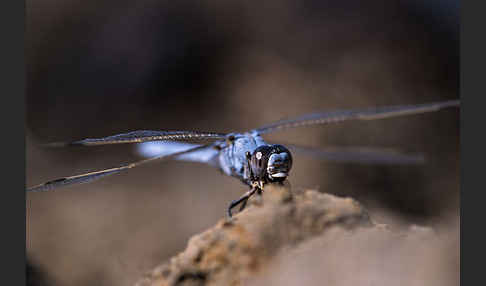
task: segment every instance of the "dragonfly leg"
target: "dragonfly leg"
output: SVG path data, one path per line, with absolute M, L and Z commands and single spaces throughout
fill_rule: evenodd
M 238 199 L 231 202 L 230 206 L 228 208 L 228 215 L 231 219 L 232 215 L 232 214 L 231 210 L 239 204 L 243 202 L 243 204 L 240 209 L 240 211 L 243 210 L 246 205 L 247 201 L 257 190 L 257 188 L 252 188 L 252 189 L 248 191 L 242 196 Z
M 260 187 L 255 187 L 252 189 L 254 189 L 253 193 L 251 194 L 243 200 L 240 208 L 239 211 L 240 212 L 244 210 L 248 201 L 248 200 L 250 197 L 252 195 L 256 192 L 259 195 L 260 199 L 263 191 Z
M 249 197 L 246 198 L 246 199 L 242 201 L 239 211 L 240 212 L 244 210 L 248 201 Z

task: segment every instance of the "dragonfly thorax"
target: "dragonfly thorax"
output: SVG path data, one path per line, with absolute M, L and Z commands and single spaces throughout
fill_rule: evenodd
M 282 145 L 275 144 L 273 145 L 268 145 L 260 146 L 254 150 L 250 158 L 250 165 L 252 178 L 254 181 L 267 182 L 281 182 L 286 179 L 292 166 L 292 157 L 290 151 Z

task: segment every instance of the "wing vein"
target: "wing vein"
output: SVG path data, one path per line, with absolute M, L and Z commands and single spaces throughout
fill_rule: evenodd
M 34 192 L 47 191 L 61 187 L 69 185 L 86 183 L 94 181 L 110 175 L 119 173 L 126 170 L 151 162 L 157 160 L 168 160 L 180 155 L 189 153 L 203 149 L 212 147 L 216 142 L 206 144 L 197 146 L 183 151 L 172 153 L 168 155 L 163 155 L 150 158 L 113 168 L 106 169 L 73 176 L 61 178 L 49 181 L 45 183 L 31 187 L 26 190 L 28 192 Z
M 320 124 L 328 124 L 354 120 L 374 120 L 423 113 L 437 111 L 444 108 L 460 106 L 460 100 L 451 100 L 440 102 L 412 105 L 388 106 L 364 109 L 346 110 L 308 114 L 291 119 L 278 121 L 255 129 L 258 133 L 263 134 L 289 128 Z
M 126 133 L 118 134 L 101 138 L 91 138 L 70 142 L 56 142 L 47 144 L 46 146 L 51 147 L 80 146 L 92 146 L 113 144 L 140 143 L 150 141 L 172 140 L 176 141 L 191 140 L 224 139 L 226 134 L 220 133 L 208 132 L 186 131 L 161 131 L 139 130 Z
M 339 163 L 375 164 L 382 165 L 410 165 L 425 164 L 425 159 L 423 154 L 405 153 L 395 149 L 389 148 L 355 146 L 351 147 L 330 147 L 320 148 L 296 145 L 294 144 L 285 144 L 289 149 L 297 154 L 307 155 L 311 158 L 320 159 L 327 161 Z

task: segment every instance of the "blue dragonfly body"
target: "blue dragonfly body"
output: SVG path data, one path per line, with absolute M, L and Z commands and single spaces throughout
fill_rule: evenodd
M 227 134 L 231 140 L 223 140 L 219 142 L 214 146 L 193 152 L 180 155 L 173 159 L 179 160 L 204 163 L 220 169 L 225 174 L 237 178 L 246 184 L 252 185 L 251 168 L 248 162 L 248 155 L 255 154 L 256 157 L 255 149 L 267 147 L 271 150 L 273 146 L 283 147 L 282 151 L 288 152 L 287 158 L 291 160 L 290 152 L 282 146 L 277 144 L 268 144 L 256 130 L 244 133 Z M 159 156 L 164 156 L 191 149 L 202 145 L 194 144 L 170 141 L 154 141 L 138 144 L 138 153 L 143 156 L 149 158 Z M 284 173 L 280 172 L 282 177 L 287 176 L 289 169 Z M 271 165 L 267 166 L 267 170 L 275 166 Z M 286 161 L 284 156 L 281 160 Z M 274 172 L 274 175 L 278 173 Z

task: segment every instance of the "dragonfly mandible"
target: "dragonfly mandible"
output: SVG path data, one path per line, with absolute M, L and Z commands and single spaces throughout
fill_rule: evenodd
M 262 135 L 286 129 L 312 125 L 337 123 L 346 121 L 375 120 L 437 111 L 441 109 L 460 106 L 459 99 L 439 102 L 413 105 L 386 106 L 363 109 L 345 110 L 307 114 L 299 117 L 279 121 L 244 132 L 225 133 L 190 131 L 155 131 L 141 130 L 100 138 L 90 138 L 71 142 L 51 143 L 47 145 L 54 147 L 83 146 L 94 146 L 112 144 L 152 142 L 161 140 L 154 151 L 142 147 L 141 152 L 158 154 L 146 159 L 116 167 L 73 176 L 56 179 L 42 184 L 27 188 L 26 192 L 34 192 L 47 191 L 74 184 L 88 183 L 102 178 L 128 170 L 153 161 L 171 160 L 179 160 L 201 162 L 220 169 L 224 174 L 237 178 L 249 187 L 248 191 L 239 198 L 231 202 L 226 213 L 231 217 L 233 208 L 241 204 L 240 211 L 244 209 L 248 200 L 253 194 L 262 192 L 266 184 L 273 183 L 280 183 L 286 180 L 292 167 L 292 159 L 291 150 L 296 153 L 311 154 L 317 157 L 330 160 L 385 164 L 419 164 L 424 162 L 422 155 L 404 154 L 399 152 L 381 149 L 341 149 L 328 150 L 292 145 L 269 144 L 263 139 Z M 190 144 L 183 141 L 202 140 L 205 144 Z

